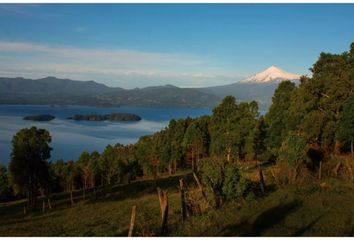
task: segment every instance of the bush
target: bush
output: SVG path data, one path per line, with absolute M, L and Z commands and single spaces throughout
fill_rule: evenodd
M 239 168 L 234 164 L 227 163 L 225 166 L 224 171 L 224 181 L 222 189 L 222 192 L 226 199 L 233 199 L 237 198 L 237 189 L 239 186 L 239 182 L 241 178 L 239 171 Z
M 201 166 L 201 174 L 203 183 L 210 189 L 212 189 L 215 199 L 215 203 L 217 207 L 221 204 L 224 199 L 229 200 L 245 199 L 254 198 L 262 195 L 262 192 L 259 183 L 250 181 L 251 180 L 246 179 L 241 176 L 239 167 L 236 164 L 221 160 L 220 158 L 216 158 L 212 159 L 203 159 Z
M 298 132 L 289 132 L 288 136 L 286 138 L 283 142 L 279 151 L 279 160 L 284 163 L 292 167 L 296 167 L 300 164 L 306 160 L 307 146 L 307 142 L 303 135 L 302 134 Z

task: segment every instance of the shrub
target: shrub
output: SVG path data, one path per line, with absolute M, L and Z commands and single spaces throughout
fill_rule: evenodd
M 225 166 L 224 171 L 224 181 L 222 189 L 222 192 L 226 199 L 233 199 L 237 198 L 237 189 L 239 186 L 239 182 L 241 178 L 239 171 L 239 168 L 234 164 L 227 163 Z
M 235 163 L 231 163 L 223 160 L 219 158 L 215 158 L 211 159 L 203 159 L 201 166 L 201 174 L 203 183 L 210 189 L 212 190 L 217 208 L 222 203 L 224 199 L 228 200 L 232 200 L 254 198 L 262 195 L 262 192 L 259 183 L 251 181 L 241 176 L 239 167 Z

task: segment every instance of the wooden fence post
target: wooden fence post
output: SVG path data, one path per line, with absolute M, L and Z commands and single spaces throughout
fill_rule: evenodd
M 261 168 L 259 164 L 258 165 L 259 174 L 260 182 L 261 189 L 264 194 L 265 191 L 265 185 L 263 173 Z
M 132 237 L 133 232 L 135 223 L 136 215 L 136 208 L 135 204 L 132 208 L 130 223 L 128 235 L 128 237 Z
M 203 186 L 200 182 L 199 179 L 195 173 L 196 172 L 193 172 L 193 176 L 198 186 L 198 190 L 202 193 L 202 195 L 206 202 L 209 208 L 210 206 L 211 208 L 211 205 L 204 191 Z
M 49 197 L 47 198 L 48 208 L 48 209 L 52 209 L 51 201 Z
M 157 187 L 157 191 L 159 199 L 161 215 L 162 224 L 161 229 L 161 235 L 164 235 L 167 231 L 168 213 L 168 200 L 167 191 L 163 191 L 163 193 L 159 187 Z
M 181 209 L 182 217 L 182 221 L 185 221 L 186 217 L 186 207 L 185 192 L 184 188 L 183 179 L 180 179 L 179 182 L 180 182 L 180 186 L 181 200 Z
M 353 181 L 354 180 L 354 176 L 352 167 L 348 160 L 348 157 L 346 160 L 347 166 L 349 173 L 350 180 Z
M 339 164 L 338 162 L 333 171 L 336 177 L 338 174 L 338 172 L 342 164 L 340 161 Z
M 158 186 L 157 189 L 157 193 L 158 195 L 160 208 L 161 218 L 163 217 L 163 198 L 161 190 Z
M 25 203 L 23 210 L 24 215 L 26 215 L 27 212 L 26 205 Z
M 163 236 L 167 231 L 168 214 L 168 207 L 169 209 L 168 202 L 168 198 L 167 193 L 165 190 L 163 193 L 163 211 L 162 220 L 161 235 Z
M 71 207 L 75 206 L 74 205 L 73 194 L 72 190 L 70 193 Z
M 43 199 L 42 210 L 43 214 L 45 211 L 45 201 Z

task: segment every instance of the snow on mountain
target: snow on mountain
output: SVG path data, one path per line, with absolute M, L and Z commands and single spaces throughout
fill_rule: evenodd
M 300 75 L 292 73 L 287 72 L 273 65 L 262 72 L 253 75 L 245 79 L 240 81 L 240 83 L 273 83 L 280 82 L 286 80 L 290 80 L 294 81 L 300 79 Z

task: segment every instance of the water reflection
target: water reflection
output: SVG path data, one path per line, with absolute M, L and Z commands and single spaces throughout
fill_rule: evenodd
M 93 151 L 94 150 L 102 151 L 106 145 L 119 143 L 123 144 L 127 144 L 136 142 L 140 136 L 151 134 L 162 129 L 168 125 L 169 120 L 173 118 L 194 117 L 211 113 L 210 109 L 157 108 L 140 108 L 126 107 L 117 109 L 115 108 L 101 108 L 72 106 L 66 107 L 58 107 L 25 105 L 0 105 L 0 162 L 5 164 L 9 161 L 11 149 L 11 140 L 14 134 L 22 128 L 34 126 L 47 129 L 51 133 L 53 150 L 51 159 L 76 159 L 83 150 Z M 75 114 L 88 114 L 92 113 L 101 114 L 111 113 L 112 112 L 128 112 L 140 115 L 143 119 L 138 122 L 111 122 L 109 121 L 95 122 L 67 120 L 66 118 Z M 49 122 L 35 122 L 22 120 L 23 116 L 35 114 L 52 114 L 57 118 Z

